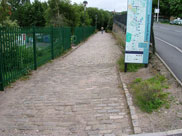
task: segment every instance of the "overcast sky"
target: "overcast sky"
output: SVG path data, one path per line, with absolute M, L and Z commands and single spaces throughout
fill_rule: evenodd
M 114 10 L 118 12 L 125 11 L 127 10 L 127 0 L 87 0 L 88 2 L 88 7 L 97 7 L 105 10 L 114 11 Z M 84 1 L 82 0 L 71 0 L 72 2 L 81 3 Z
M 125 11 L 127 10 L 127 0 L 87 0 L 88 2 L 88 7 L 97 7 L 97 8 L 111 11 L 115 11 L 114 10 L 118 12 Z M 85 0 L 71 0 L 73 4 L 74 2 L 78 3 L 78 4 L 83 2 Z M 44 2 L 42 1 L 48 1 L 46 0 L 40 0 L 40 1 Z

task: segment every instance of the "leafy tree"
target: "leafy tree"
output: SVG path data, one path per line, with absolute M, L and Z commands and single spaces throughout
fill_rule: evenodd
M 10 18 L 12 12 L 11 11 L 11 7 L 7 4 L 7 0 L 2 0 L 0 4 L 0 14 L 1 12 L 0 17 L 0 27 L 4 27 L 9 26 L 9 27 L 18 26 L 16 21 L 12 21 Z
M 182 0 L 169 0 L 170 8 L 171 15 L 173 15 L 173 16 L 182 18 Z
M 6 20 L 8 16 L 9 16 L 11 12 L 10 8 L 7 3 L 7 0 L 2 0 L 0 4 L 0 14 L 1 12 L 0 17 L 0 22 L 3 26 L 4 20 Z
M 48 0 L 48 2 L 41 2 L 37 0 L 34 1 L 36 2 L 30 3 L 30 0 L 3 0 L 2 4 L 1 2 L 0 10 L 2 14 L 0 14 L 0 19 L 1 23 L 6 18 L 9 16 L 7 23 L 8 22 L 12 20 L 17 21 L 20 26 L 34 26 L 32 25 L 39 26 L 51 25 L 58 26 L 65 26 L 65 25 L 73 27 L 86 25 L 87 26 L 91 25 L 94 26 L 96 25 L 96 14 L 98 18 L 97 21 L 97 25 L 99 29 L 102 26 L 106 28 L 111 28 L 112 24 L 112 15 L 109 11 L 100 10 L 96 8 L 87 8 L 86 13 L 84 13 L 84 8 L 83 4 L 71 4 L 70 0 Z M 10 17 L 9 12 L 12 11 L 12 15 Z M 1 5 L 4 4 L 3 6 Z
M 48 3 L 48 7 L 46 11 L 45 12 L 46 25 L 50 25 L 59 26 L 65 25 L 66 20 L 65 19 L 64 15 L 61 15 L 60 12 L 59 8 L 60 2 L 60 0 L 49 0 Z
M 44 13 L 45 12 L 43 7 L 41 3 L 37 0 L 35 0 L 35 2 L 33 4 L 27 3 L 26 4 L 19 7 L 16 12 L 17 13 L 16 15 L 16 19 L 17 19 L 20 26 L 45 26 L 46 20 L 45 22 Z

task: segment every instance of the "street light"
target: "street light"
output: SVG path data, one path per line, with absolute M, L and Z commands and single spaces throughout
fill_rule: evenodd
M 86 7 L 88 3 L 87 1 L 83 1 L 84 9 L 84 24 L 85 22 L 86 11 Z
M 95 21 L 96 19 L 95 24 L 97 30 L 97 23 L 98 15 L 96 13 L 95 17 Z
M 157 24 L 159 21 L 159 16 L 160 8 L 159 10 L 160 6 L 160 0 L 158 0 L 158 7 L 157 20 Z

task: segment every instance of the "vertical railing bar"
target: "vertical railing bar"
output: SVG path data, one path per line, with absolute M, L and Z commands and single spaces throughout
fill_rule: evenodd
M 12 29 L 12 37 L 13 35 L 12 41 L 13 39 L 12 45 L 13 49 L 15 46 L 16 37 L 15 39 L 16 34 L 15 31 L 16 33 L 15 28 L 14 26 Z M 17 76 L 16 75 L 16 71 L 15 66 L 16 68 L 16 62 L 13 64 L 15 64 L 12 69 L 13 69 L 14 73 L 13 71 L 13 77 Z M 15 58 L 15 52 L 13 52 L 12 57 Z M 15 51 L 16 51 L 16 50 L 15 49 Z
M 6 35 L 4 36 L 5 40 L 5 46 L 4 51 L 5 49 L 4 54 L 5 52 L 5 56 L 4 59 L 5 57 L 4 63 L 6 59 L 7 61 L 7 50 L 8 52 L 7 48 L 7 32 L 8 34 L 7 29 L 6 27 L 5 33 Z M 6 62 L 4 66 L 5 66 L 5 80 L 7 83 L 7 85 L 9 81 L 8 80 L 8 71 L 7 73 L 8 69 L 7 64 Z
M 7 42 L 8 54 L 9 52 L 8 57 L 9 58 L 6 58 L 11 60 L 12 59 L 10 54 L 11 54 L 10 46 L 10 42 L 9 39 L 10 41 L 9 34 L 10 31 L 8 30 L 10 30 L 8 26 L 7 30 L 8 28 L 7 40 L 8 38 Z M 10 83 L 11 81 L 11 71 L 9 67 L 8 68 L 8 79 Z
M 0 28 L 0 91 L 4 91 L 4 87 L 3 74 L 4 70 L 3 72 L 3 61 L 4 63 L 3 58 L 3 52 L 2 47 L 3 49 L 3 43 L 4 41 L 2 37 L 2 28 Z
M 11 28 L 9 28 L 9 41 L 10 55 L 11 59 L 13 59 L 12 54 L 12 47 L 11 34 Z M 13 80 L 13 75 L 12 71 L 13 73 L 12 66 L 10 70 L 9 69 L 10 73 L 11 81 Z
M 16 38 L 15 42 L 15 46 L 14 44 L 16 54 L 15 52 L 16 61 L 17 60 L 18 60 L 17 55 L 18 57 L 18 50 L 19 52 L 18 48 L 16 48 L 19 43 L 18 41 L 18 37 L 19 33 L 18 32 L 19 30 L 16 26 L 15 30 L 16 34 L 15 35 L 15 40 Z M 18 70 L 18 61 L 15 62 L 16 67 L 15 65 L 15 77 L 17 77 L 18 73 L 17 68 Z
M 33 46 L 34 60 L 34 70 L 37 70 L 37 60 L 36 49 L 36 45 L 35 32 L 35 25 L 33 28 Z
M 54 37 L 53 32 L 53 26 L 51 26 L 51 32 L 50 30 L 51 40 L 51 57 L 53 61 L 54 57 L 54 46 L 53 43 L 54 45 L 53 41 L 54 43 L 53 39 L 53 35 Z

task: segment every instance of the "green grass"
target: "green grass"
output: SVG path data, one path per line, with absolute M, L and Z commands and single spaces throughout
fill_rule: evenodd
M 127 69 L 128 72 L 137 72 L 139 69 L 144 67 L 144 64 L 128 64 Z M 117 63 L 118 63 L 119 68 L 120 72 L 124 72 L 124 66 L 125 68 L 124 61 L 124 56 L 121 56 Z
M 143 80 L 140 78 L 135 79 L 131 85 L 130 86 L 132 90 L 132 92 L 134 99 L 135 102 L 139 107 L 142 111 L 150 113 L 164 106 L 167 108 L 171 107 L 170 106 L 169 93 L 165 92 L 164 93 L 164 89 L 167 89 L 168 87 L 166 79 L 163 75 L 157 75 L 153 77 L 146 80 Z

